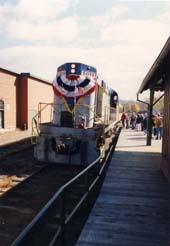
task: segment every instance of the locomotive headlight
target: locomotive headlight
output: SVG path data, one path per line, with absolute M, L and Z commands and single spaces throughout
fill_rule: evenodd
M 75 64 L 71 64 L 71 68 L 75 68 L 76 67 Z
M 71 69 L 71 71 L 70 69 L 71 73 L 75 73 L 75 69 Z

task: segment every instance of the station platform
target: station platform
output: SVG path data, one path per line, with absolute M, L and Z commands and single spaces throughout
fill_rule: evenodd
M 15 142 L 23 139 L 31 137 L 31 131 L 27 130 L 23 131 L 19 130 L 14 130 L 16 131 L 11 131 L 0 133 L 0 146 L 1 146 Z
M 146 146 L 146 135 L 142 132 L 137 132 L 136 130 L 126 129 L 122 129 L 115 151 L 110 163 L 101 191 L 95 204 L 77 242 L 76 246 L 161 246 L 170 246 L 170 187 L 160 170 L 161 150 L 161 140 L 152 139 L 152 146 Z

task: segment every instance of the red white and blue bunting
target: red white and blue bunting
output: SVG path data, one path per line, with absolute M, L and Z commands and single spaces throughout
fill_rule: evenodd
M 70 78 L 67 76 L 63 75 L 55 78 L 53 82 L 53 89 L 56 95 L 59 96 L 63 96 L 69 98 L 75 98 L 87 95 L 92 93 L 96 88 L 97 82 L 95 77 L 86 77 L 82 75 L 78 76 L 75 77 L 77 78 Z

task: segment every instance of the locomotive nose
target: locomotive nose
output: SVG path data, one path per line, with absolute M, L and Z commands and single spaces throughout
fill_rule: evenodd
M 80 73 L 77 74 L 77 69 L 76 64 L 72 63 L 69 65 L 69 69 L 68 69 L 66 78 L 70 80 L 77 80 L 80 76 L 81 75 L 77 75 Z
M 70 80 L 76 80 L 81 76 L 74 74 L 69 74 L 71 75 L 67 75 L 66 78 Z

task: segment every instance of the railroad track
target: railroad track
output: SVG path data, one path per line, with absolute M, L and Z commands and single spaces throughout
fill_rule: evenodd
M 93 164 L 91 168 L 83 175 L 74 182 L 74 177 L 85 171 L 83 166 L 55 165 L 55 164 L 43 166 L 45 163 L 40 164 L 39 170 L 34 174 L 27 178 L 12 189 L 5 193 L 0 198 L 0 246 L 6 246 L 10 245 L 15 246 L 21 245 L 25 246 L 29 245 L 33 246 L 42 245 L 56 245 L 54 244 L 50 244 L 51 240 L 57 231 L 61 232 L 58 245 L 66 245 L 70 246 L 74 245 L 90 211 L 96 199 L 101 183 L 100 174 L 103 178 L 102 172 L 106 169 L 105 164 L 110 155 L 113 150 L 110 151 L 106 158 L 102 158 L 102 164 L 101 160 Z M 73 222 L 69 223 L 69 217 L 72 217 L 75 205 L 81 203 L 79 202 L 82 198 L 86 201 L 79 213 L 75 213 L 77 217 Z M 32 156 L 28 152 L 32 150 L 28 150 L 27 156 L 22 159 L 25 160 L 28 158 L 31 164 Z M 55 196 L 62 192 L 64 192 L 58 200 L 51 202 Z M 119 133 L 111 144 L 114 150 Z M 18 243 L 18 238 L 26 231 L 26 236 Z M 71 189 L 66 187 L 63 189 L 66 183 L 68 184 L 72 178 L 71 185 Z M 66 226 L 64 234 L 62 233 L 61 224 Z M 93 190 L 93 185 L 97 181 L 98 185 L 94 192 Z M 27 228 L 29 228 L 33 226 L 33 229 L 27 234 Z M 64 218 L 61 218 L 61 214 L 64 214 Z M 34 167 L 40 162 L 33 164 Z M 86 197 L 88 192 L 88 200 Z M 34 225 L 31 223 L 36 221 Z M 67 204 L 67 209 L 64 208 Z M 48 207 L 47 211 L 43 212 Z M 37 221 L 37 215 L 39 217 Z
M 2 160 L 6 158 L 7 156 L 15 154 L 23 150 L 25 150 L 33 147 L 32 142 L 31 144 L 31 139 L 30 137 L 25 139 L 24 139 L 14 142 L 3 145 L 0 146 L 0 160 Z
M 0 199 L 0 238 L 1 246 L 5 246 L 9 245 L 35 216 L 42 208 L 59 188 L 83 169 L 79 166 L 67 166 L 46 165 L 39 170 L 33 175 L 25 180 L 15 187 L 2 195 Z
M 16 238 L 18 234 L 30 221 L 54 193 L 57 189 L 80 171 L 81 171 L 83 167 L 55 166 L 56 165 L 49 166 L 44 162 L 40 162 L 34 159 L 33 154 L 33 149 L 29 138 L 18 142 L 2 146 L 0 149 L 0 245 L 5 246 L 10 245 L 12 241 Z M 39 205 L 32 205 L 34 199 L 36 204 L 37 199 Z M 48 193 L 46 187 L 50 187 Z
M 19 183 L 36 171 L 42 166 L 46 164 L 45 163 L 34 160 L 33 155 L 33 150 L 32 145 L 30 139 L 26 139 L 17 142 L 5 145 L 0 147 L 0 196 L 4 194 L 7 191 L 12 188 Z

